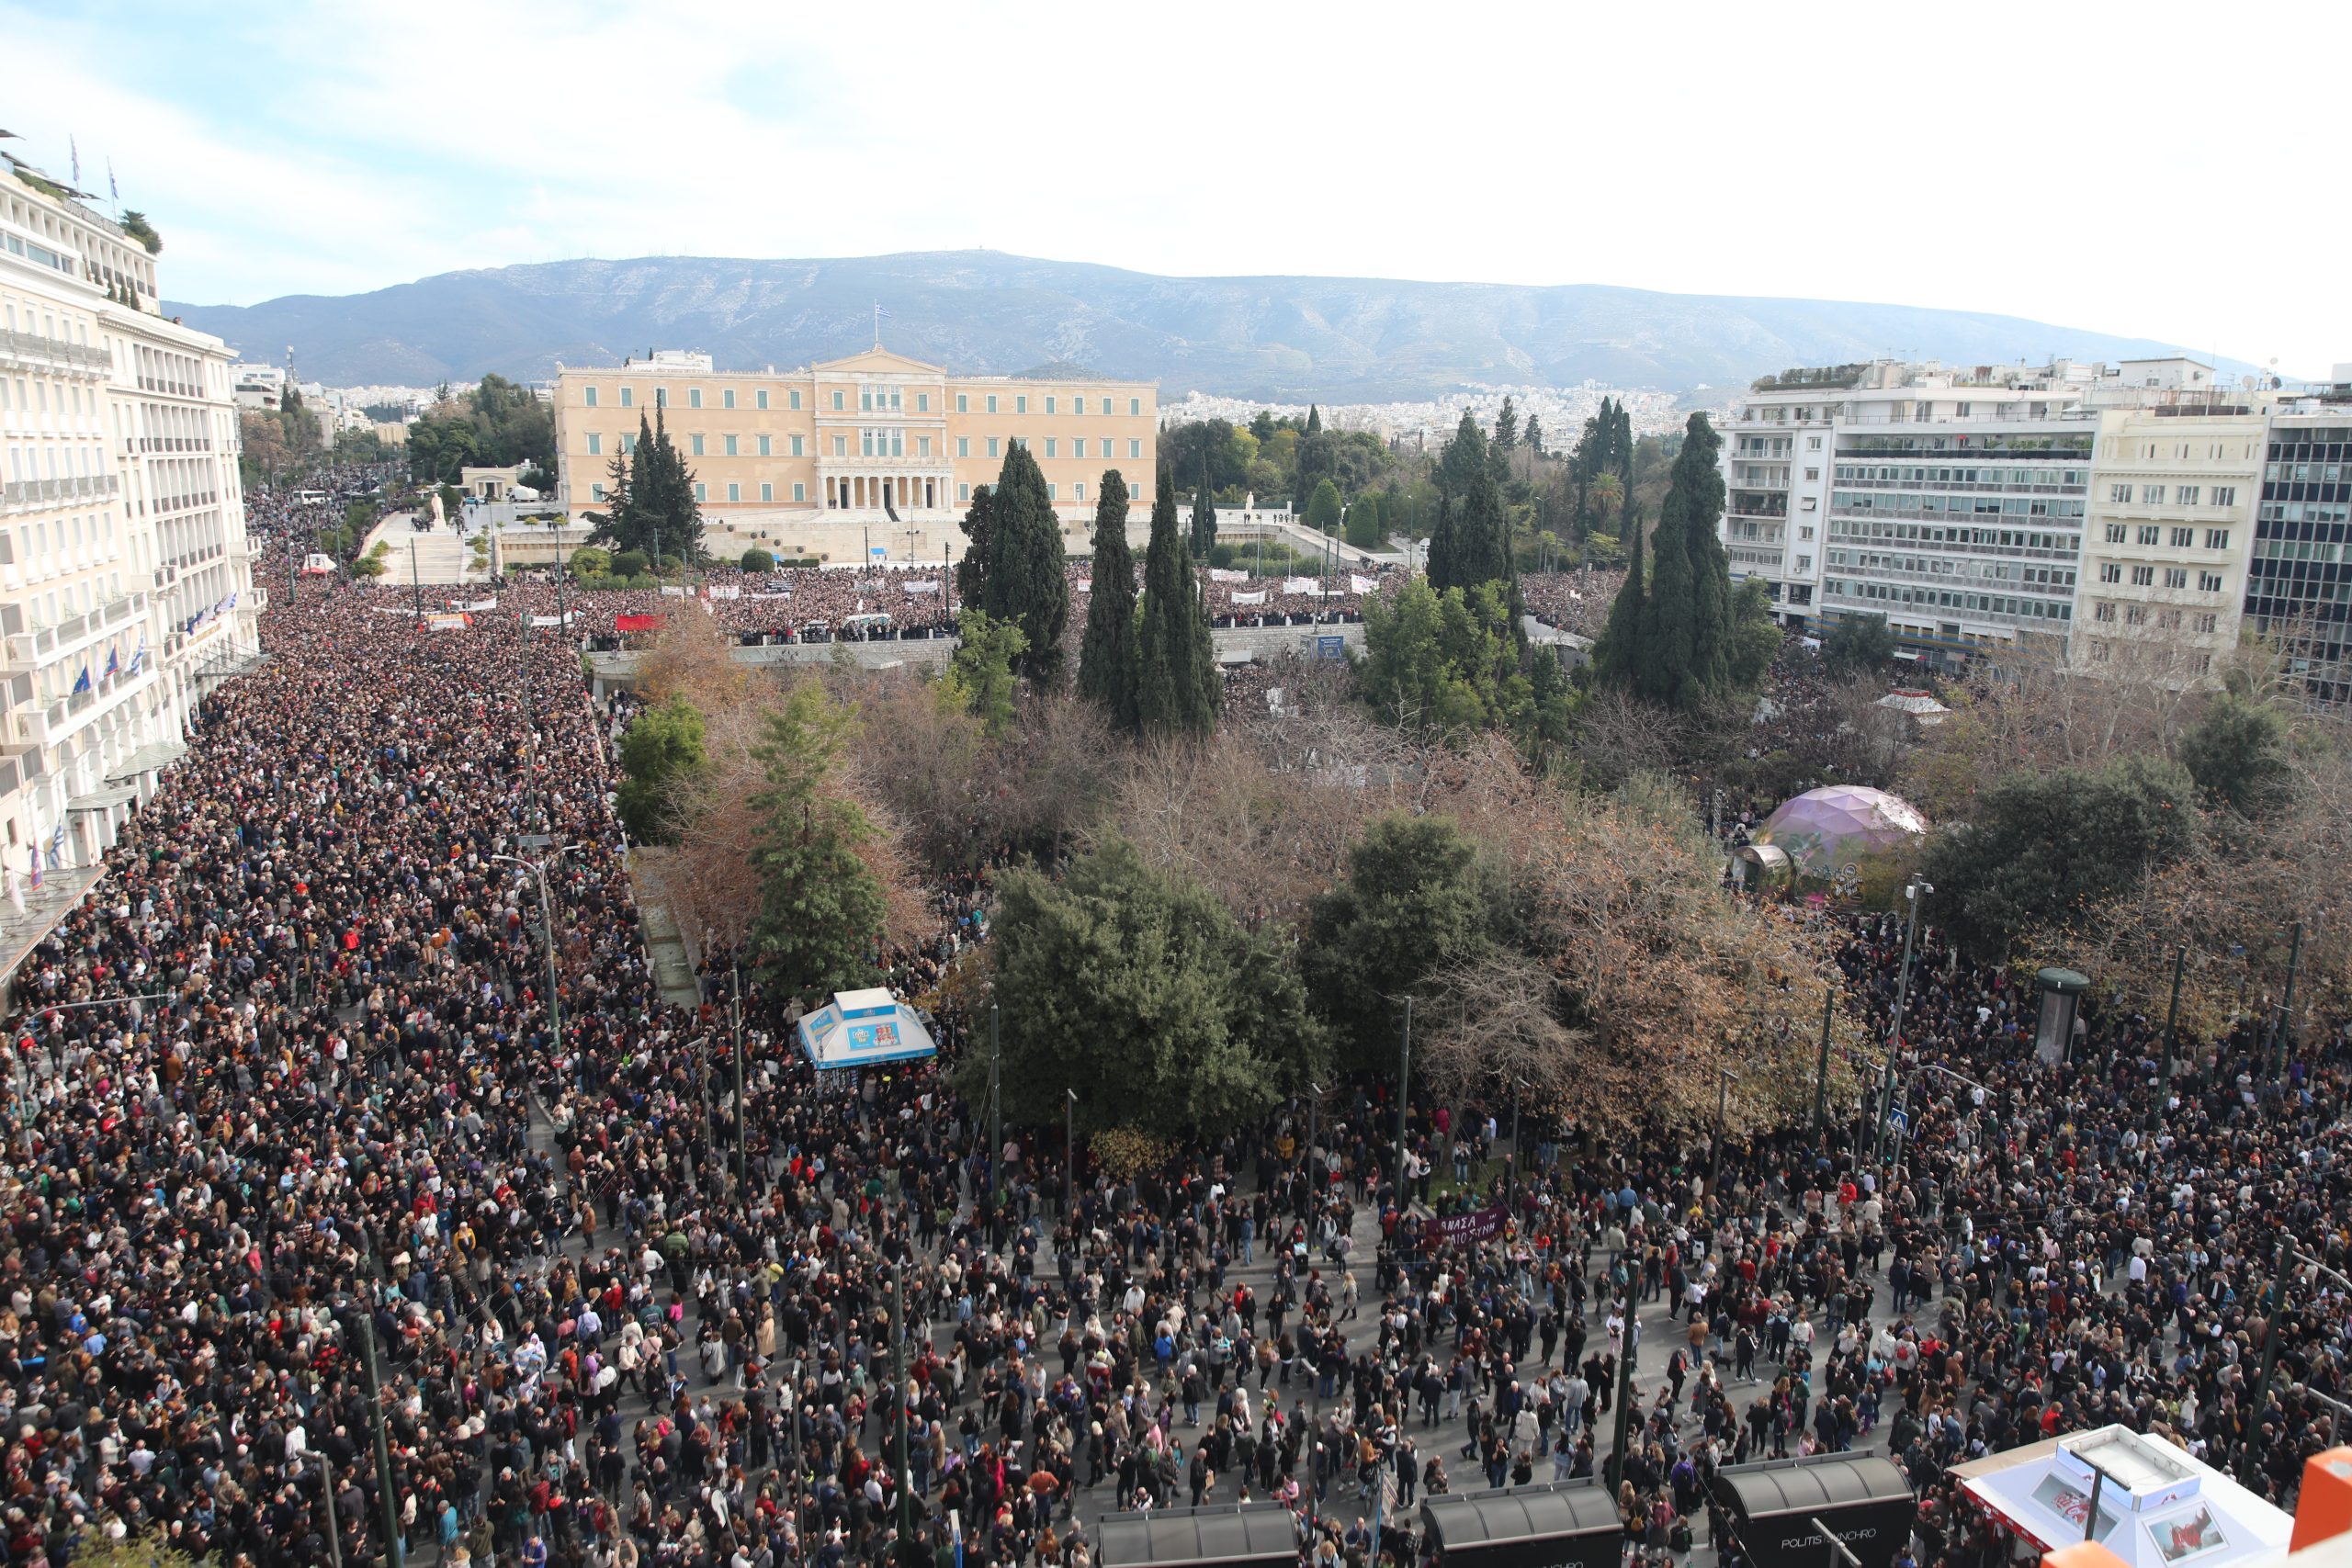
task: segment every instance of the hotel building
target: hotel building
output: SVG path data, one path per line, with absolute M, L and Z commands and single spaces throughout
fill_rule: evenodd
M 41 883 L 28 915 L 0 916 L 0 969 L 14 962 L 28 921 L 45 931 L 39 906 L 87 881 L 133 806 L 156 787 L 158 771 L 175 756 L 201 691 L 256 659 L 255 615 L 238 474 L 238 430 L 224 344 L 159 315 L 153 259 L 139 243 L 36 172 L 0 159 L 0 874 L 20 897 L 30 891 L 37 853 Z
M 858 523 L 944 524 L 962 514 L 976 485 L 994 483 L 1009 446 L 1023 443 L 1036 460 L 1065 524 L 1090 517 L 1102 473 L 1116 469 L 1137 507 L 1148 506 L 1156 460 L 1157 389 L 1149 383 L 962 376 L 880 348 L 786 372 L 721 372 L 706 354 L 666 351 L 615 368 L 560 367 L 554 389 L 560 501 L 573 515 L 600 507 L 612 458 L 632 453 L 641 420 L 657 411 L 690 470 L 707 522 L 739 526 L 770 520 Z

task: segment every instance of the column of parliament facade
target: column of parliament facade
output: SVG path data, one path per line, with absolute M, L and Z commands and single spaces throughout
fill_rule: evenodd
M 994 483 L 1011 443 L 1026 443 L 1066 522 L 1090 516 L 1105 470 L 1119 471 L 1137 509 L 1149 506 L 1156 458 L 1157 389 L 1148 383 L 962 376 L 878 348 L 792 371 L 742 374 L 716 371 L 707 355 L 667 352 L 618 367 L 560 369 L 554 399 L 560 501 L 572 515 L 600 508 L 613 456 L 632 452 L 642 416 L 660 415 L 695 479 L 706 516 L 716 523 L 805 520 L 939 522 L 962 514 L 976 485 Z

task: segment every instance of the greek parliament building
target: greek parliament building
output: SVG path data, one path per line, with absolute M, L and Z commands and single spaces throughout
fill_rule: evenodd
M 1104 471 L 1118 470 L 1136 507 L 1148 506 L 1156 456 L 1157 388 L 1140 382 L 959 376 L 878 347 L 788 372 L 720 373 L 707 354 L 663 351 L 615 368 L 560 367 L 554 398 L 560 500 L 573 514 L 601 506 L 612 457 L 633 451 L 642 418 L 657 410 L 691 472 L 708 522 L 741 526 L 768 520 L 893 525 L 944 523 L 962 514 L 976 485 L 994 483 L 1011 444 L 1026 444 L 1066 524 L 1090 517 Z
M 225 345 L 160 313 L 154 261 L 146 248 L 65 184 L 0 152 L 0 978 L 96 877 L 102 856 L 138 802 L 152 796 L 209 689 L 257 661 L 256 611 L 238 467 L 240 434 Z

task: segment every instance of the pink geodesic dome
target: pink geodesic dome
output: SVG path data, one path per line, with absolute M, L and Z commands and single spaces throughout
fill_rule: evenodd
M 1834 882 L 1848 864 L 1866 872 L 1872 863 L 1907 855 L 1928 828 L 1923 817 L 1904 799 L 1875 788 L 1838 785 L 1811 790 L 1782 804 L 1752 836 L 1751 842 L 1773 846 L 1787 855 L 1797 875 Z

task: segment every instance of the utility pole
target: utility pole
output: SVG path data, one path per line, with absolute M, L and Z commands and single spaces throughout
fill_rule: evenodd
M 908 1258 L 903 1252 L 892 1269 L 893 1389 L 890 1404 L 896 1427 L 897 1449 L 898 1533 L 901 1552 L 905 1551 L 912 1538 L 911 1494 L 908 1452 L 908 1393 L 905 1366 L 907 1331 L 903 1283 Z
M 1072 1210 L 1075 1158 L 1074 1126 L 1074 1110 L 1077 1099 L 1074 1089 L 1066 1088 L 1065 1189 L 1064 1193 L 1063 1214 L 1065 1224 L 1069 1223 Z
M 1623 1482 L 1630 1430 L 1632 1375 L 1635 1361 L 1638 1322 L 1636 1294 L 1630 1274 L 1623 1303 L 1624 1314 L 1617 1371 L 1616 1405 L 1612 1449 L 1606 1464 L 1606 1475 L 1612 1490 Z
M 1885 1123 L 1893 1107 L 1895 1055 L 1901 1041 L 1907 1007 L 1907 988 L 1919 909 L 1925 897 L 1934 891 L 1932 886 L 1915 876 L 1905 887 L 1905 896 L 1910 907 L 1906 921 L 1896 1001 L 1889 1029 L 1887 1053 L 1879 1112 L 1870 1141 L 1874 1164 L 1883 1151 Z
M 1524 1159 L 1521 1137 L 1521 1090 L 1525 1084 L 1523 1077 L 1514 1072 L 1512 1077 L 1511 1153 L 1506 1163 L 1506 1212 L 1515 1212 L 1516 1183 Z
M 1816 1091 L 1813 1121 L 1813 1135 L 1817 1145 L 1824 1136 L 1826 1122 L 1826 1084 L 1832 1022 L 1837 989 L 1834 984 L 1826 987 L 1816 1076 Z
M 1409 995 L 1405 998 L 1397 1092 L 1396 1122 L 1396 1210 L 1401 1218 L 1407 1209 L 1408 1201 L 1407 1177 L 1407 1126 L 1412 1007 L 1412 998 Z
M 999 1005 L 992 1000 L 990 1011 L 989 1103 L 990 1116 L 990 1143 L 987 1152 L 989 1232 L 991 1249 L 999 1243 L 998 1209 L 999 1171 L 1001 1145 L 1001 1039 Z
M 421 578 L 417 562 L 416 544 L 413 536 L 411 544 L 412 564 L 413 596 L 413 612 L 417 621 L 418 629 L 422 629 L 424 610 L 422 604 Z
M 2282 1236 L 2278 1248 L 2278 1261 L 2268 1303 L 2261 1363 L 2248 1416 L 2249 1426 L 2259 1422 L 2261 1410 L 2272 1380 L 2282 1328 L 2283 1305 L 2290 1272 L 2297 1255 L 2293 1238 Z M 2240 1449 L 2240 1478 L 2250 1483 L 2253 1478 L 2255 1448 L 2251 1439 Z
M 537 802 L 535 705 L 533 701 L 529 660 L 530 615 L 526 610 L 519 613 L 521 624 L 521 647 L 520 662 L 524 728 L 524 762 L 526 773 L 526 820 L 529 820 Z
M 1309 1101 L 1309 1125 L 1306 1154 L 1306 1161 L 1310 1192 L 1319 1195 L 1320 1186 L 1319 1166 L 1316 1155 L 1319 1131 L 1319 1105 L 1323 1091 L 1318 1084 L 1309 1082 L 1308 1088 L 1313 1097 Z

